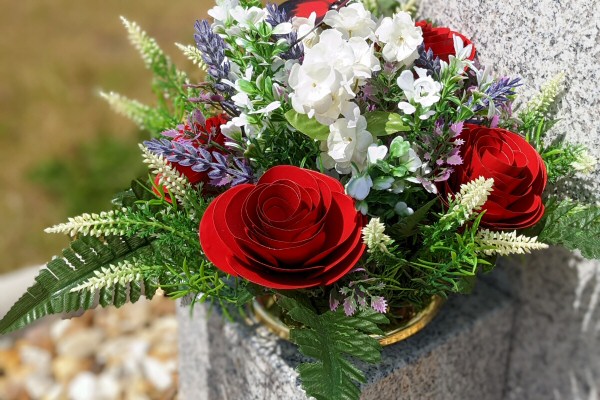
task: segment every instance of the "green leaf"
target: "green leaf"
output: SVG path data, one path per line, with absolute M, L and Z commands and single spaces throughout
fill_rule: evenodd
M 402 119 L 402 116 L 396 113 L 393 113 L 381 111 L 373 111 L 375 112 L 365 113 L 364 115 L 367 121 L 367 129 L 373 136 L 384 136 L 396 133 L 410 130 L 410 127 L 405 125 Z
M 346 316 L 341 309 L 335 312 L 328 311 L 323 314 L 318 314 L 309 306 L 287 297 L 283 297 L 278 302 L 287 312 L 292 319 L 302 324 L 302 328 L 293 328 L 290 332 L 290 339 L 299 346 L 299 350 L 305 355 L 315 359 L 316 361 L 301 364 L 298 369 L 303 386 L 309 396 L 313 396 L 318 400 L 357 400 L 360 396 L 360 391 L 356 383 L 365 383 L 364 373 L 349 361 L 348 356 L 369 363 L 377 363 L 381 357 L 381 347 L 378 340 L 369 335 L 379 335 L 383 333 L 378 325 L 390 323 L 386 316 L 371 310 L 363 311 L 351 317 Z
M 13 306 L 0 322 L 0 334 L 4 334 L 24 327 L 36 320 L 47 315 L 93 308 L 95 304 L 95 292 L 86 290 L 78 292 L 69 291 L 94 276 L 94 271 L 126 259 L 134 258 L 146 252 L 153 251 L 150 243 L 146 240 L 138 238 L 108 237 L 105 242 L 91 236 L 84 236 L 71 243 L 69 248 L 64 249 L 61 257 L 54 258 L 41 270 L 34 283 L 27 291 Z M 99 291 L 99 303 L 103 306 L 113 305 L 119 306 L 125 303 L 128 297 L 130 302 L 135 302 L 143 291 L 146 297 L 151 298 L 156 290 L 156 285 L 147 279 L 125 285 L 117 284 Z
M 246 93 L 249 94 L 253 94 L 257 92 L 256 87 L 253 83 L 242 79 L 239 79 L 237 83 L 238 83 L 239 86 L 241 91 Z
M 580 205 L 568 199 L 557 204 L 550 204 L 547 208 L 543 228 L 538 237 L 538 241 L 554 245 L 561 245 L 571 250 L 579 249 L 584 257 L 590 259 L 600 259 L 600 207 L 593 205 Z
M 307 114 L 301 114 L 292 109 L 285 113 L 285 117 L 289 124 L 299 131 L 311 138 L 315 140 L 326 140 L 329 134 L 329 126 L 321 124 L 317 120 L 313 118 L 308 118 Z

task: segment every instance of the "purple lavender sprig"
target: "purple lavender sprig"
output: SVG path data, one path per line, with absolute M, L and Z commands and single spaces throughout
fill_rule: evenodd
M 441 69 L 441 65 L 439 57 L 435 56 L 431 49 L 425 50 L 423 43 L 417 48 L 419 57 L 415 62 L 415 66 L 427 70 L 429 76 L 439 77 Z
M 233 93 L 233 88 L 221 82 L 223 79 L 227 79 L 229 75 L 231 66 L 225 55 L 225 50 L 227 46 L 225 42 L 218 34 L 214 33 L 207 20 L 203 20 L 195 22 L 195 32 L 194 37 L 197 47 L 202 54 L 203 60 L 208 67 L 208 73 L 215 81 L 215 89 L 222 93 Z
M 279 37 L 285 38 L 290 47 L 287 51 L 281 54 L 280 57 L 285 60 L 293 60 L 300 59 L 303 54 L 303 45 L 298 40 L 297 32 L 293 31 L 285 35 L 279 35 Z M 269 23 L 273 27 L 274 27 L 282 23 L 289 22 L 291 18 L 287 14 L 283 8 L 279 8 L 276 4 L 269 3 L 266 7 L 268 15 L 265 21 Z
M 245 159 L 234 157 L 229 157 L 217 152 L 213 152 L 212 154 L 214 161 L 211 165 L 211 169 L 208 174 L 211 185 L 220 187 L 228 185 L 232 187 L 244 183 L 250 183 L 254 181 L 253 171 Z M 234 164 L 231 163 L 232 160 Z
M 285 10 L 277 5 L 273 3 L 268 3 L 265 8 L 266 8 L 268 16 L 264 20 L 273 27 L 285 22 L 289 22 L 290 18 Z
M 522 85 L 521 79 L 519 77 L 511 79 L 510 77 L 502 77 L 491 85 L 485 92 L 486 96 L 479 101 L 478 103 L 474 104 L 473 111 L 476 112 L 480 111 L 489 107 L 490 101 L 493 101 L 495 107 L 499 108 L 507 102 L 509 101 L 509 97 L 516 94 L 516 88 Z M 471 104 L 473 99 L 469 100 Z
M 190 142 L 183 142 L 173 141 L 166 139 L 154 139 L 149 141 L 145 141 L 144 144 L 152 153 L 165 157 L 169 162 L 189 167 L 196 172 L 204 172 L 208 171 L 208 175 L 211 185 L 220 187 L 227 185 L 234 186 L 244 183 L 249 183 L 254 181 L 253 171 L 246 161 L 230 155 L 226 155 L 216 151 L 211 152 L 202 147 L 196 147 Z

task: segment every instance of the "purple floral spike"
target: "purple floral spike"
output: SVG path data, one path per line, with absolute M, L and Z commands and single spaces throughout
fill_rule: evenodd
M 344 301 L 344 311 L 346 315 L 347 316 L 351 316 L 356 312 L 357 306 L 357 305 L 356 301 L 353 296 L 348 296 Z
M 386 313 L 387 309 L 387 303 L 384 297 L 380 296 L 372 296 L 371 299 L 371 308 L 380 313 Z
M 194 35 L 197 47 L 202 54 L 203 60 L 208 67 L 208 74 L 215 80 L 215 89 L 220 92 L 225 93 L 233 93 L 233 87 L 220 82 L 229 77 L 230 69 L 230 64 L 225 55 L 225 50 L 227 46 L 225 42 L 218 34 L 214 33 L 207 20 L 196 21 L 195 26 L 196 33 Z
M 456 137 L 460 135 L 463 129 L 464 124 L 464 120 L 459 122 L 454 123 L 450 126 L 450 130 L 452 133 L 451 137 Z

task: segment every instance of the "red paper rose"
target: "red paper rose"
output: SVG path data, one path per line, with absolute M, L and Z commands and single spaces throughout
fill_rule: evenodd
M 536 224 L 544 214 L 542 195 L 547 182 L 547 173 L 545 165 L 537 151 L 523 138 L 517 134 L 503 129 L 487 127 L 466 123 L 460 137 L 466 142 L 461 147 L 463 158 L 463 164 L 457 167 L 445 185 L 447 193 L 457 193 L 460 189 L 460 185 L 467 183 L 481 176 L 494 179 L 493 191 L 482 209 L 486 210 L 481 221 L 482 226 L 494 229 L 523 229 Z
M 473 43 L 470 40 L 460 33 L 451 30 L 445 27 L 434 27 L 426 21 L 418 21 L 415 25 L 422 28 L 425 50 L 431 49 L 434 55 L 438 57 L 442 60 L 448 62 L 450 55 L 456 55 L 454 47 L 454 41 L 453 36 L 455 35 L 461 38 L 465 47 Z M 472 50 L 468 59 L 473 60 L 476 54 L 476 50 L 474 46 L 472 46 Z
M 332 284 L 351 270 L 362 256 L 365 247 L 361 239 L 361 231 L 366 219 L 355 209 L 353 199 L 346 195 L 340 182 L 323 174 L 293 166 L 284 165 L 271 168 L 261 177 L 256 185 L 246 184 L 235 186 L 219 196 L 209 205 L 200 224 L 200 241 L 206 257 L 220 269 L 229 274 L 242 277 L 261 286 L 279 289 L 298 289 Z
M 190 143 L 197 148 L 202 146 L 212 151 L 218 151 L 214 144 L 224 146 L 225 136 L 221 133 L 220 126 L 227 122 L 226 113 L 206 119 L 204 125 L 194 121 L 194 127 L 186 124 L 179 129 L 179 134 L 173 137 L 173 141 L 178 142 L 186 142 Z M 195 184 L 201 182 L 207 183 L 209 180 L 207 171 L 199 172 L 193 170 L 191 166 L 185 166 L 172 162 L 172 166 L 189 180 L 191 184 Z

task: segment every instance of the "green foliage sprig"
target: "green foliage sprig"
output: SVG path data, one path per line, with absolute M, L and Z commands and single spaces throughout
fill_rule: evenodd
M 320 400 L 358 400 L 361 392 L 355 383 L 366 383 L 365 374 L 352 363 L 350 358 L 370 363 L 377 363 L 381 357 L 381 346 L 376 338 L 369 336 L 384 334 L 378 326 L 390 322 L 384 315 L 371 310 L 364 310 L 351 317 L 346 316 L 341 309 L 335 312 L 328 311 L 320 315 L 309 305 L 289 297 L 283 297 L 277 301 L 288 313 L 291 318 L 303 326 L 291 329 L 290 334 L 290 340 L 298 345 L 300 350 L 303 354 L 317 361 L 300 364 L 298 370 L 303 386 L 308 395 Z

